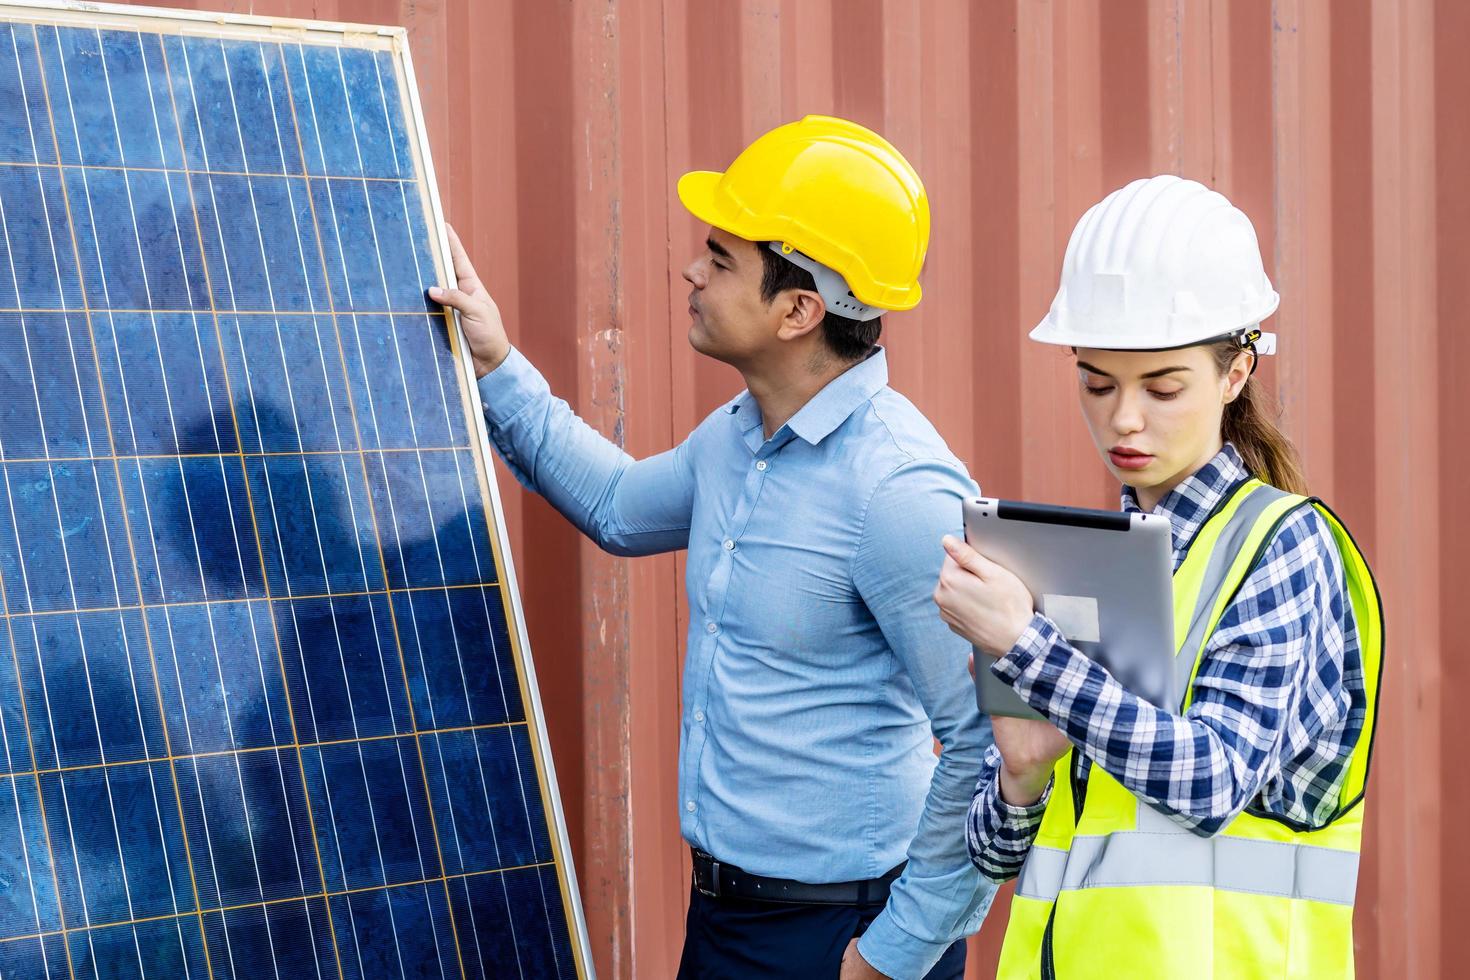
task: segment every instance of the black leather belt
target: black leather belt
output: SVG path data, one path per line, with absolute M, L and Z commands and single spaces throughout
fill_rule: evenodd
M 905 864 L 899 865 L 881 877 L 867 880 L 821 884 L 814 884 L 751 874 L 738 867 L 719 861 L 699 849 L 692 849 L 694 882 L 696 889 L 707 897 L 800 904 L 845 905 L 881 904 L 887 901 L 890 886 L 902 873 Z

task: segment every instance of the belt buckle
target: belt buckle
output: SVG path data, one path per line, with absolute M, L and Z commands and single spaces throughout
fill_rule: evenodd
M 695 884 L 699 893 L 707 897 L 714 898 L 723 897 L 720 882 L 720 863 L 710 855 L 696 850 L 696 863 L 702 858 L 708 861 L 707 883 L 702 884 L 696 867 Z

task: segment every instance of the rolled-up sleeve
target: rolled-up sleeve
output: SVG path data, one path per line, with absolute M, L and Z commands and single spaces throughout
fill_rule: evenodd
M 979 712 L 967 666 L 970 645 L 946 628 L 931 599 L 943 558 L 942 535 L 961 533 L 961 500 L 978 492 L 971 479 L 952 461 L 917 459 L 901 464 L 878 485 L 866 509 L 861 539 L 853 562 L 853 579 L 912 684 L 942 750 L 902 875 L 893 885 L 887 905 L 860 940 L 859 951 L 872 966 L 892 978 L 923 977 L 951 943 L 978 930 L 995 890 L 970 862 L 966 846 L 966 818 L 972 793 L 992 739 L 988 720 Z
M 967 842 L 971 860 L 986 878 L 999 884 L 1017 877 L 1024 863 L 1041 823 L 1051 792 L 1050 783 L 1039 800 L 1028 806 L 1014 806 L 1003 800 L 999 788 L 999 776 L 1002 759 L 998 747 L 992 745 L 987 751 L 985 767 L 977 786 L 970 808 L 967 829 Z
M 518 350 L 513 349 L 503 364 L 479 380 L 478 387 L 492 443 L 518 482 L 542 496 L 602 548 L 616 555 L 635 556 L 681 549 L 687 546 L 694 485 L 688 462 L 688 441 L 670 450 L 638 461 L 584 422 L 565 401 L 554 396 L 544 378 Z

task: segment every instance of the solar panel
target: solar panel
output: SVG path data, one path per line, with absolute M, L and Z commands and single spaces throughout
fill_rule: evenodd
M 447 248 L 403 31 L 85 5 L 0 5 L 0 25 L 0 663 L 0 977 L 553 977 L 590 975 L 585 933 L 472 373 L 452 321 L 423 294 L 444 277 Z

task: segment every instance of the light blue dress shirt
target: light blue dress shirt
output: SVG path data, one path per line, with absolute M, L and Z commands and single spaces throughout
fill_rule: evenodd
M 933 427 L 909 401 L 888 387 L 886 356 L 881 349 L 830 383 L 767 440 L 757 402 L 746 391 L 715 412 L 674 449 L 637 462 L 580 420 L 517 350 L 479 385 L 493 442 L 519 481 L 544 497 L 605 550 L 624 556 L 688 549 L 686 585 L 691 616 L 685 663 L 678 781 L 682 833 L 689 843 L 751 873 L 821 883 L 875 878 L 908 860 L 886 906 L 859 943 L 871 965 L 892 977 L 921 977 L 951 942 L 977 929 L 994 893 L 966 856 L 965 817 L 991 735 L 966 669 L 969 645 L 946 628 L 930 598 L 943 560 L 941 535 L 961 532 L 961 499 L 979 491 Z M 933 737 L 943 746 L 936 765 Z

